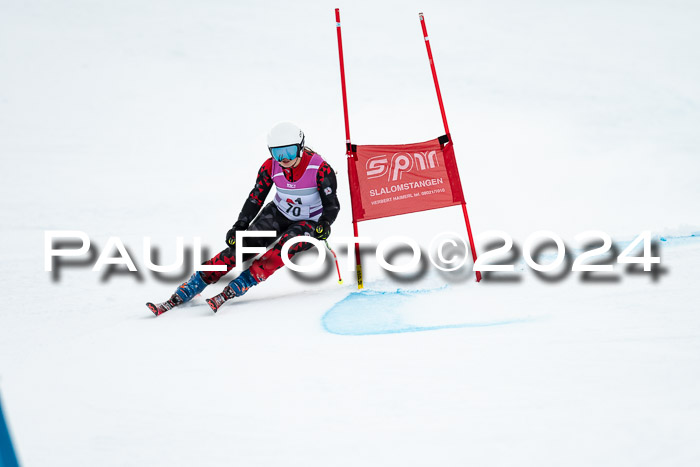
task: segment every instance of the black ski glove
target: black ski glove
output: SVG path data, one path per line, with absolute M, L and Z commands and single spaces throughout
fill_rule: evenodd
M 326 240 L 329 236 L 331 232 L 331 224 L 326 219 L 320 218 L 315 228 L 315 232 L 314 233 L 316 238 L 322 240 Z
M 238 220 L 226 234 L 226 243 L 228 247 L 234 247 L 236 241 L 235 236 L 235 232 L 245 230 L 248 228 L 248 222 Z

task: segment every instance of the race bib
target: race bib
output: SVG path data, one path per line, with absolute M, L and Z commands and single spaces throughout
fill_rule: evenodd
M 310 206 L 302 204 L 300 197 L 295 200 L 288 198 L 286 199 L 282 199 L 276 203 L 279 210 L 283 212 L 288 219 L 310 219 Z

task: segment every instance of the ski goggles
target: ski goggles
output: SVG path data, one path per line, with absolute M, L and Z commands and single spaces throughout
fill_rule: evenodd
M 294 144 L 292 145 L 283 146 L 277 147 L 273 147 L 269 148 L 271 154 L 274 159 L 278 161 L 281 161 L 285 159 L 289 160 L 293 160 L 300 156 L 301 150 L 301 144 Z

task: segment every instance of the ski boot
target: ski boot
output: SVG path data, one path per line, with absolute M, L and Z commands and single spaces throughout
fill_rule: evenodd
M 239 297 L 243 295 L 252 287 L 258 284 L 258 282 L 252 275 L 249 270 L 246 270 L 235 279 L 228 284 L 221 293 L 211 298 L 206 300 L 208 304 L 216 314 L 220 306 L 228 300 L 235 297 Z
M 174 307 L 191 300 L 193 298 L 204 290 L 208 284 L 204 282 L 199 272 L 195 272 L 187 281 L 180 285 L 176 291 L 169 300 L 158 304 L 154 304 L 150 302 L 146 304 L 151 311 L 157 316 L 166 312 Z

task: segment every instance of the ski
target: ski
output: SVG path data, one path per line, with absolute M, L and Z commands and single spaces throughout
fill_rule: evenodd
M 161 303 L 155 304 L 151 302 L 147 302 L 146 305 L 156 317 L 183 303 L 182 299 L 176 294 L 167 301 Z
M 237 296 L 243 295 L 249 287 L 242 291 L 237 294 L 231 287 L 231 285 L 227 285 L 220 294 L 206 300 L 207 303 L 215 314 L 221 306 L 228 300 Z M 234 285 L 238 278 L 230 283 Z
M 211 298 L 207 299 L 206 300 L 207 303 L 213 311 L 215 313 L 217 312 L 220 306 L 228 300 L 228 298 L 223 292 Z

